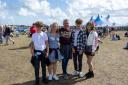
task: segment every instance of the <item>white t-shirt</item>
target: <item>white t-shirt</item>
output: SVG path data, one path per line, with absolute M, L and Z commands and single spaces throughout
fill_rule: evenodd
M 89 46 L 92 45 L 92 47 L 93 53 L 95 51 L 98 45 L 98 35 L 96 31 L 91 31 L 89 34 L 87 41 L 87 45 Z
M 46 47 L 45 41 L 49 40 L 48 39 L 48 37 L 46 33 L 45 32 L 41 32 L 39 33 L 34 33 L 32 36 L 32 40 L 34 43 L 35 50 L 39 50 L 42 51 L 47 48 Z

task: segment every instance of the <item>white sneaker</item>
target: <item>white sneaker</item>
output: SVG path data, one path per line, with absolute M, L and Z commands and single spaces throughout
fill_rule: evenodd
M 51 81 L 53 77 L 51 74 L 50 74 L 48 78 L 48 80 L 50 80 Z
M 84 77 L 86 75 L 84 73 L 80 72 L 79 75 L 80 78 Z
M 59 79 L 55 74 L 52 78 L 55 80 L 59 80 Z
M 74 76 L 80 75 L 79 74 L 79 72 L 77 71 L 75 71 L 71 74 Z

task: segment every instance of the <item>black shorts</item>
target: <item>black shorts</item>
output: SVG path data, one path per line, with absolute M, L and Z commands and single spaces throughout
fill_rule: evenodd
M 91 56 L 95 56 L 95 52 L 85 52 L 86 55 Z

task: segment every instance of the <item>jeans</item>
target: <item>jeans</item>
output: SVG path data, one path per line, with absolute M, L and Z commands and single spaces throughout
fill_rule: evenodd
M 67 67 L 69 59 L 73 58 L 72 57 L 72 50 L 71 45 L 61 45 L 60 48 L 60 52 L 63 57 L 64 57 L 62 61 L 62 68 L 63 74 L 67 74 Z
M 34 60 L 35 66 L 34 65 L 35 75 L 35 79 L 36 83 L 39 83 L 39 74 L 40 64 L 41 62 L 42 72 L 42 80 L 45 80 L 46 78 L 46 62 L 45 53 L 42 53 L 39 55 L 34 56 Z
M 77 71 L 81 72 L 82 70 L 82 65 L 83 53 L 82 54 L 78 54 L 80 53 L 78 52 L 76 47 L 73 49 L 75 49 L 75 53 L 73 53 L 73 59 L 74 67 L 75 71 Z
M 62 66 L 63 74 L 67 74 L 67 67 L 69 59 L 68 58 L 64 58 L 62 61 Z

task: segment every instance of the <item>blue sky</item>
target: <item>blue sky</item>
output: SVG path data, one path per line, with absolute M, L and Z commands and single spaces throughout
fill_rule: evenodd
M 51 24 L 52 22 L 56 22 L 62 25 L 62 23 L 63 19 L 67 18 L 69 19 L 71 24 L 74 24 L 75 19 L 77 18 L 81 18 L 84 20 L 84 24 L 89 20 L 91 16 L 92 16 L 96 17 L 99 13 L 102 17 L 103 15 L 103 20 L 109 14 L 111 15 L 110 20 L 110 22 L 114 22 L 118 24 L 128 24 L 128 0 L 0 0 L 0 24 L 23 24 L 30 25 L 34 22 L 38 20 L 40 20 L 47 24 Z

